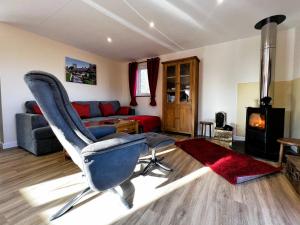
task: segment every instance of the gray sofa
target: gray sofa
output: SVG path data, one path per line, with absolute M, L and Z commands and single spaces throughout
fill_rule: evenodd
M 43 115 L 35 114 L 33 107 L 37 103 L 34 101 L 27 101 L 25 104 L 26 113 L 22 113 L 16 114 L 17 138 L 18 146 L 36 155 L 42 155 L 62 150 L 62 146 L 55 136 L 48 124 Z M 111 103 L 115 112 L 117 112 L 121 106 L 119 101 L 116 100 L 112 101 L 78 101 L 75 103 L 82 104 L 90 104 L 90 118 L 83 119 L 83 121 L 99 121 L 108 120 L 114 118 L 126 118 L 129 116 L 135 115 L 135 111 L 131 108 L 128 116 L 124 115 L 117 115 L 104 117 L 101 112 L 99 108 L 99 103 Z M 110 133 L 112 128 L 101 129 L 101 136 L 103 132 Z M 95 131 L 99 136 L 99 130 Z M 91 130 L 92 133 L 95 130 Z

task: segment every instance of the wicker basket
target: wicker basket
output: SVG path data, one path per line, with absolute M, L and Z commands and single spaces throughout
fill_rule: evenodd
M 294 187 L 297 193 L 300 194 L 300 157 L 298 156 L 296 156 L 286 155 L 287 160 L 286 169 L 286 175 L 289 180 Z
M 216 128 L 214 132 L 214 139 L 217 140 L 229 142 L 232 142 L 233 138 L 233 133 L 234 132 L 230 131 L 219 129 Z

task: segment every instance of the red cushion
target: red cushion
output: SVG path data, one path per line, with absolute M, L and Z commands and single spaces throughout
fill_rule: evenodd
M 89 118 L 90 116 L 90 105 L 88 104 L 80 104 L 73 102 L 72 105 L 73 107 L 77 112 L 81 118 Z
M 100 103 L 99 106 L 103 116 L 108 116 L 115 115 L 114 108 L 113 110 L 113 105 L 110 103 Z
M 34 106 L 33 104 L 33 110 L 35 114 L 39 114 L 42 115 L 42 112 L 40 108 L 36 103 Z
M 118 110 L 116 114 L 119 115 L 129 115 L 130 111 L 131 108 L 127 106 L 121 106 L 119 110 Z

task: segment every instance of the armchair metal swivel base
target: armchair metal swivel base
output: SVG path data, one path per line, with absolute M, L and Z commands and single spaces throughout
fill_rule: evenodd
M 77 195 L 73 198 L 65 205 L 53 215 L 48 219 L 51 221 L 61 216 L 71 209 L 72 209 L 75 204 L 83 197 L 93 191 L 90 189 L 92 188 L 88 187 L 82 191 Z
M 74 205 L 82 198 L 86 195 L 94 191 L 89 187 L 87 187 L 77 195 L 74 197 L 66 204 L 53 215 L 49 218 L 50 221 L 54 220 L 60 217 L 66 213 L 73 208 Z M 111 188 L 110 190 L 114 193 L 117 194 L 121 201 L 124 205 L 126 207 L 129 209 L 132 207 L 132 204 L 131 204 L 124 199 L 123 196 L 120 195 L 119 192 L 117 192 L 115 188 Z
M 162 164 L 161 162 L 164 158 L 165 157 L 157 158 L 156 155 L 156 148 L 154 148 L 150 151 L 152 151 L 151 159 L 143 159 L 139 160 L 139 163 L 146 163 L 147 165 L 144 169 L 141 174 L 145 176 L 152 168 L 157 167 L 161 168 L 166 171 L 172 171 L 172 169 Z
M 172 169 L 162 164 L 162 162 L 161 162 L 164 158 L 165 157 L 158 158 L 156 155 L 156 150 L 163 147 L 174 144 L 175 141 L 171 138 L 165 135 L 163 135 L 155 133 L 145 133 L 147 145 L 148 145 L 151 152 L 151 158 L 149 159 L 141 159 L 140 158 L 139 163 L 146 163 L 147 165 L 141 174 L 146 175 L 152 168 L 157 167 L 162 169 L 166 171 L 172 171 Z
M 76 196 L 54 215 L 49 219 L 53 220 L 61 216 L 69 210 L 85 195 L 93 191 L 98 191 L 100 192 L 112 189 L 127 180 L 133 173 L 136 165 L 141 154 L 148 150 L 145 136 L 141 134 L 132 135 L 124 134 L 110 134 L 98 139 L 85 127 L 79 116 L 72 106 L 67 95 L 66 91 L 58 79 L 54 76 L 45 72 L 33 71 L 25 75 L 25 81 L 36 100 L 43 114 L 57 138 L 69 155 L 73 161 L 81 170 L 88 185 L 89 186 Z

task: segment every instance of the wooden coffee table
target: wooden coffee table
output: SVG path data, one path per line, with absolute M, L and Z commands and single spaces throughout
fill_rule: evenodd
M 110 120 L 98 121 L 84 122 L 84 125 L 88 128 L 92 127 L 107 126 L 112 126 L 116 127 L 116 132 L 119 133 L 121 132 L 126 133 L 138 133 L 138 122 L 134 120 L 120 119 L 108 119 Z
M 123 119 L 119 120 L 120 121 L 114 124 L 111 125 L 116 127 L 116 132 L 119 133 L 123 132 L 124 133 L 139 133 L 138 126 L 138 122 L 134 120 L 121 120 Z

